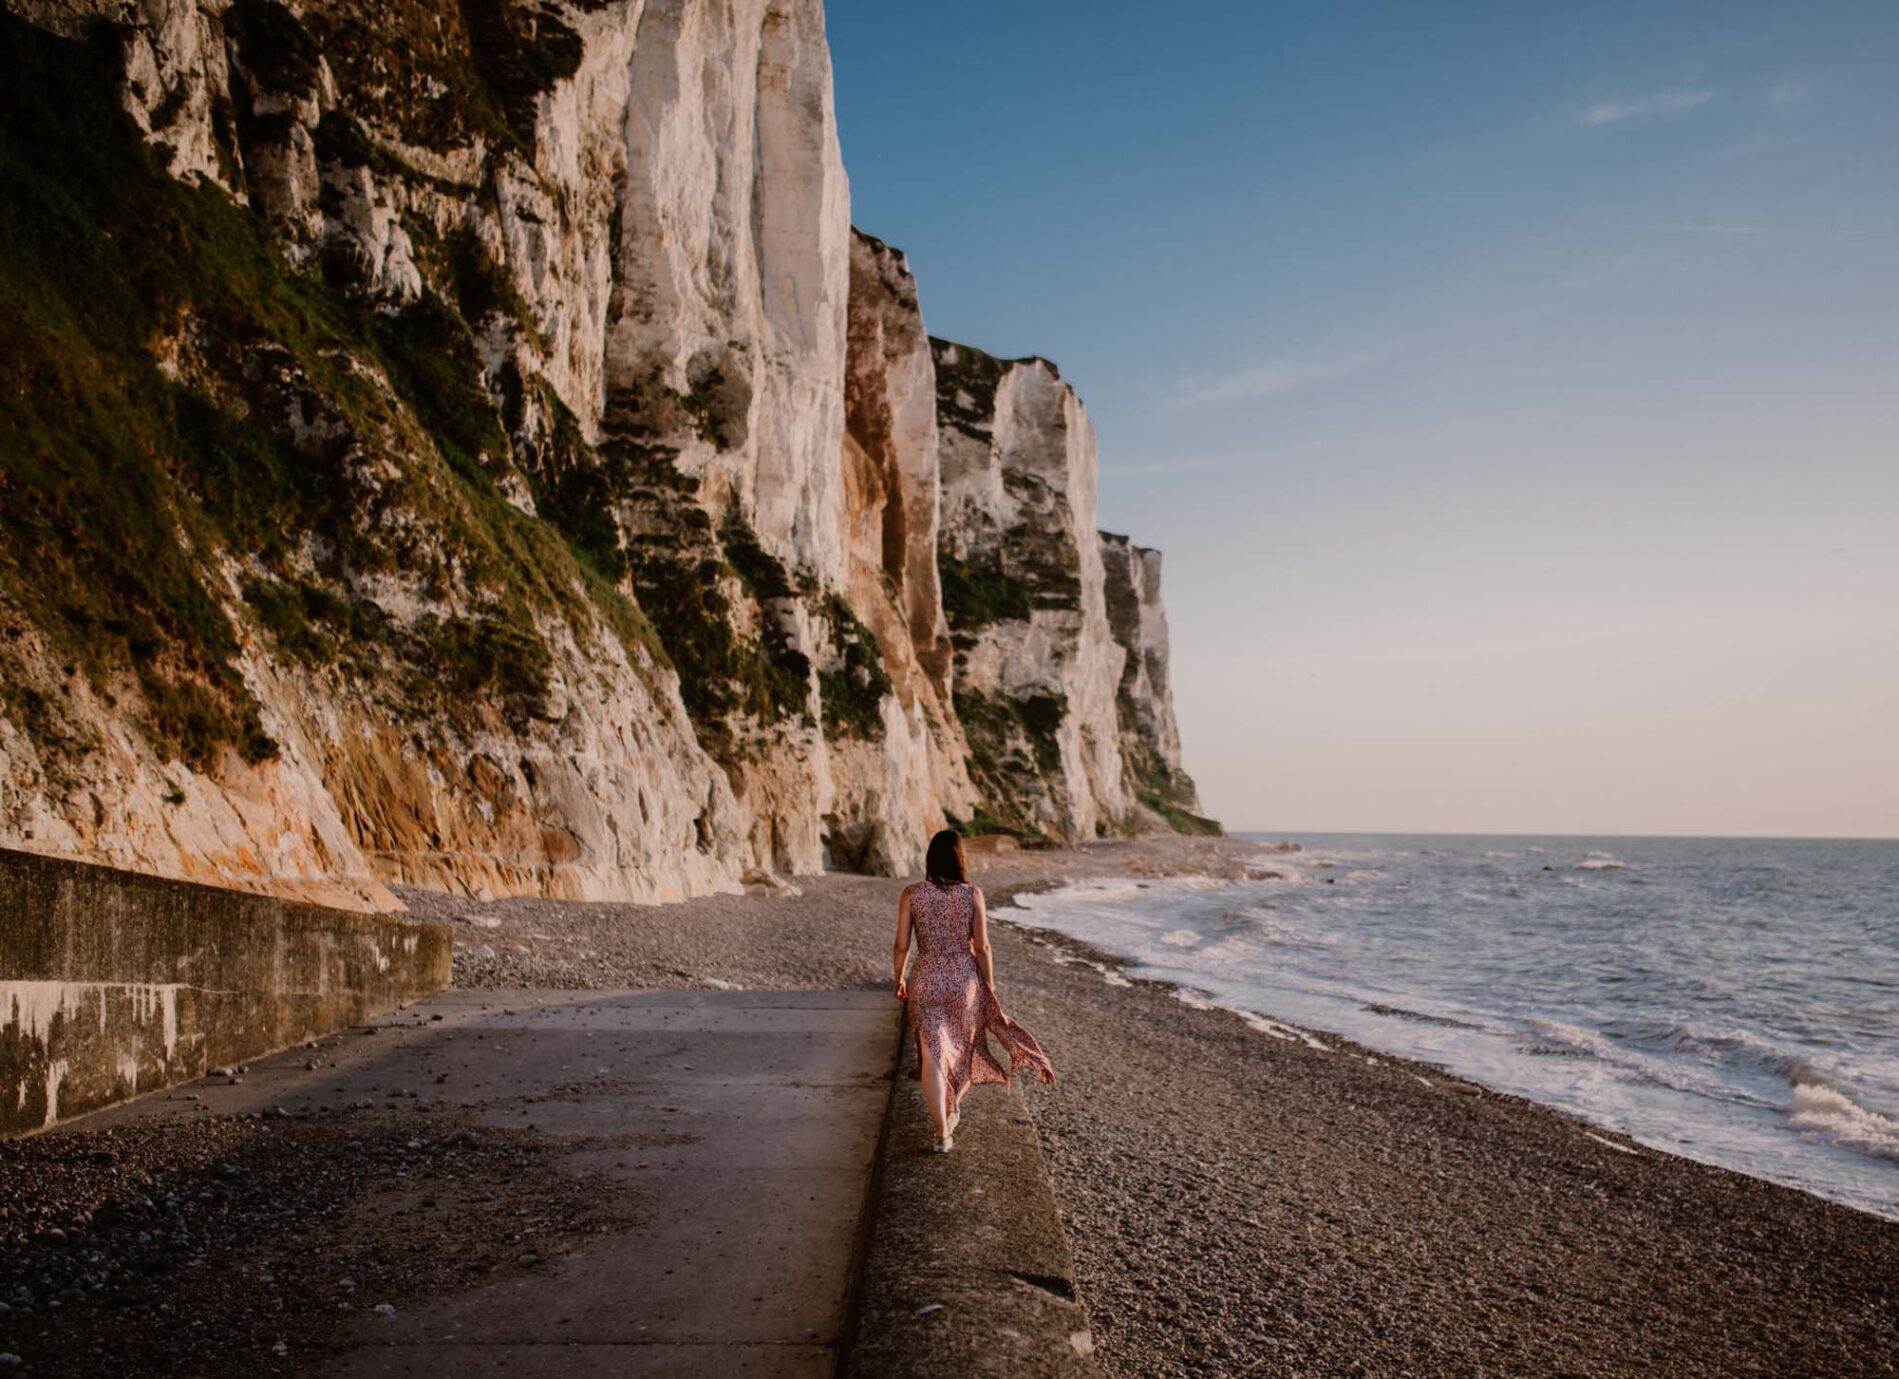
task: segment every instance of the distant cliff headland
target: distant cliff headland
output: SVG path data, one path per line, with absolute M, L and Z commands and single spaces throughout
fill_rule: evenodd
M 0 379 L 0 844 L 313 898 L 393 907 L 388 882 L 497 895 L 665 900 L 828 866 L 904 872 L 942 823 L 1058 841 L 1160 829 L 1211 831 L 1179 761 L 1157 553 L 1096 530 L 1096 440 L 1076 393 L 1044 359 L 1005 360 L 928 336 L 904 255 L 851 227 L 820 0 L 547 0 L 235 0 L 6 0 L 0 111 Z

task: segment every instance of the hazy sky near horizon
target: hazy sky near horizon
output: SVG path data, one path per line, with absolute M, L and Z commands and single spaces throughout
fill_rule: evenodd
M 1891 4 L 1173 4 L 981 1 L 948 7 L 833 0 L 828 9 L 843 146 L 857 224 L 909 251 L 930 330 L 1004 355 L 1047 354 L 1080 391 L 1100 434 L 1102 525 L 1162 549 L 1185 758 L 1210 811 L 1234 828 L 1899 836 L 1899 82 L 1899 7 Z

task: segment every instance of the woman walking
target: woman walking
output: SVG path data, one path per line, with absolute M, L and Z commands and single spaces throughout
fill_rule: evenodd
M 895 997 L 906 1001 L 918 1048 L 918 1075 L 935 1132 L 937 1152 L 950 1152 L 962 1097 L 974 1083 L 1007 1083 L 1011 1072 L 1032 1066 L 1040 1082 L 1054 1082 L 1052 1067 L 1030 1032 L 1004 1014 L 996 999 L 984 897 L 969 881 L 963 839 L 954 829 L 946 829 L 933 836 L 926 855 L 926 880 L 906 886 L 900 897 L 894 955 Z M 990 1051 L 984 1035 L 994 1033 L 1008 1050 L 1011 1067 L 1006 1072 Z M 907 984 L 904 971 L 914 937 L 918 961 Z

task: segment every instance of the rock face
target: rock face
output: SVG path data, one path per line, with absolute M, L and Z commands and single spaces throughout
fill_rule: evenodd
M 1110 629 L 1095 513 L 1097 456 L 1094 431 L 1073 389 L 1041 358 L 1001 361 L 964 345 L 935 341 L 943 516 L 938 550 L 955 653 L 956 707 L 971 744 L 973 765 L 988 798 L 1013 806 L 999 821 L 1073 842 L 1124 828 L 1134 806 L 1122 751 L 1116 696 L 1128 652 Z
M 1108 617 L 1116 640 L 1128 653 L 1118 687 L 1117 702 L 1123 752 L 1136 798 L 1143 810 L 1157 815 L 1170 826 L 1188 832 L 1215 831 L 1200 814 L 1196 788 L 1182 766 L 1181 744 L 1170 690 L 1168 625 L 1161 595 L 1161 551 L 1134 545 L 1125 535 L 1099 533 Z
M 22 308 L 0 364 L 36 385 L 1 416 L 0 843 L 334 902 L 390 908 L 390 881 L 493 894 L 666 899 L 828 865 L 905 872 L 943 821 L 1069 838 L 1152 824 L 1153 770 L 1179 773 L 1158 624 L 1113 622 L 1094 514 L 1094 439 L 1078 401 L 1049 365 L 930 344 L 903 255 L 851 230 L 820 0 L 308 0 L 5 0 L 3 288 Z
M 840 769 L 841 794 L 856 807 L 841 810 L 833 829 L 835 860 L 901 871 L 919 859 L 929 836 L 949 818 L 971 815 L 979 801 L 967 767 L 968 748 L 952 701 L 951 650 L 937 565 L 940 497 L 934 368 L 914 278 L 902 253 L 858 232 L 852 240 L 842 468 L 846 546 L 845 597 L 874 635 L 891 683 L 882 735 L 832 748 L 852 769 Z

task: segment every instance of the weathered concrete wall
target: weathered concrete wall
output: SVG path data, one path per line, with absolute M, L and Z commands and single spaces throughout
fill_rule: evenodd
M 856 1313 L 840 1373 L 851 1379 L 1098 1379 L 1104 1372 L 1093 1356 L 1093 1339 L 1077 1290 L 1061 1217 L 1020 1085 L 975 1087 L 965 1102 L 953 1152 L 945 1157 L 932 1152 L 933 1133 L 915 1081 L 900 1075 L 894 1090 L 871 1208 L 870 1236 L 857 1287 Z M 914 1062 L 914 1039 L 906 1039 L 899 1072 Z
M 0 1133 L 31 1130 L 355 1022 L 448 986 L 452 943 L 445 927 L 329 908 L 0 849 Z

